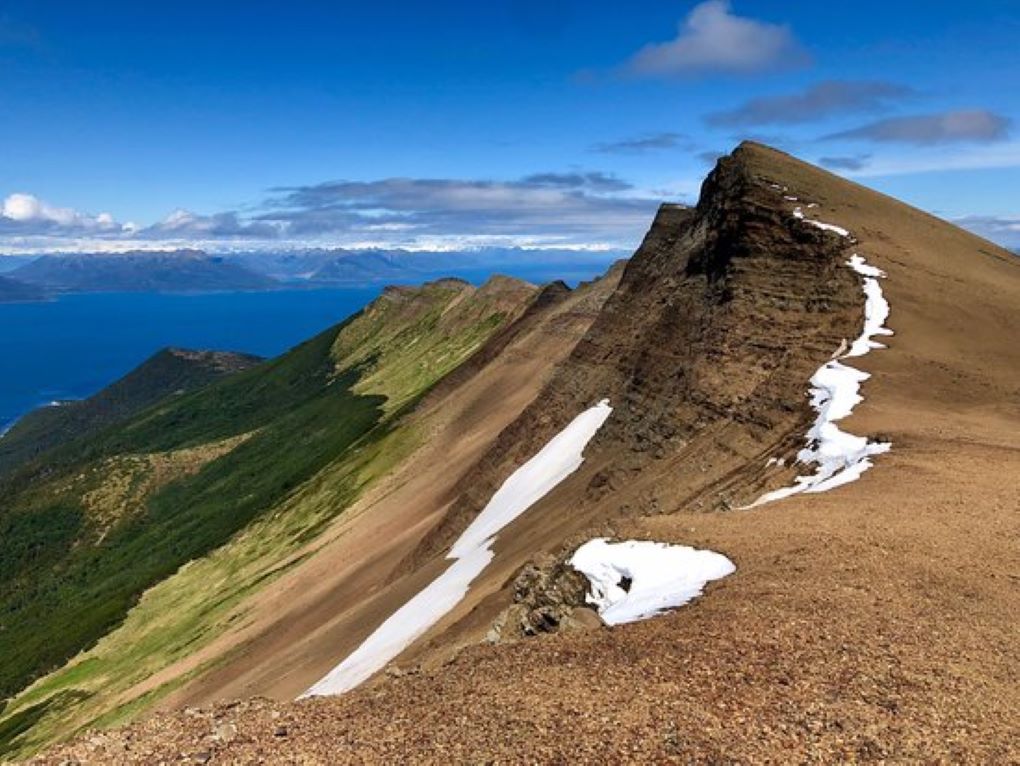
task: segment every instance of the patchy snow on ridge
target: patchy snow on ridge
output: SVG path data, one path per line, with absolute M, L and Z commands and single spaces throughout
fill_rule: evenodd
M 596 606 L 603 620 L 610 625 L 621 624 L 649 618 L 685 604 L 700 595 L 707 582 L 729 576 L 737 567 L 723 555 L 712 551 L 648 541 L 627 541 L 612 543 L 603 538 L 594 538 L 578 548 L 568 563 L 587 577 L 592 586 L 587 601 Z
M 860 391 L 861 384 L 871 376 L 838 360 L 862 356 L 871 350 L 886 347 L 872 338 L 876 335 L 893 335 L 884 324 L 891 310 L 877 279 L 886 276 L 881 270 L 868 264 L 862 256 L 856 253 L 845 263 L 862 277 L 862 287 L 865 297 L 863 332 L 843 354 L 844 343 L 833 359 L 818 369 L 811 379 L 811 406 L 818 414 L 806 437 L 807 444 L 798 454 L 796 463 L 816 466 L 813 474 L 797 477 L 793 485 L 765 493 L 746 508 L 751 508 L 803 492 L 822 492 L 858 479 L 872 465 L 871 456 L 888 452 L 892 444 L 876 442 L 843 431 L 835 424 L 850 414 L 855 406 L 863 400 Z M 804 222 L 848 238 L 850 233 L 841 227 L 805 218 L 802 209 L 797 206 L 792 214 Z
M 612 412 L 607 398 L 595 406 L 577 416 L 574 421 L 552 439 L 531 459 L 510 476 L 492 497 L 486 506 L 452 546 L 449 557 L 458 559 L 473 549 L 490 543 L 495 534 L 544 496 L 582 464 L 584 448 Z
M 855 357 L 862 356 L 872 349 L 886 348 L 883 344 L 871 339 L 876 335 L 893 335 L 892 331 L 884 326 L 890 312 L 889 304 L 883 294 L 878 278 L 884 278 L 885 274 L 878 268 L 868 265 L 863 257 L 854 253 L 848 262 L 849 266 L 863 277 L 863 289 L 865 296 L 865 320 L 863 332 L 853 343 L 846 357 Z
M 450 567 L 384 621 L 359 647 L 324 677 L 305 692 L 302 697 L 340 694 L 359 685 L 387 664 L 455 607 L 465 596 L 471 584 L 494 558 L 492 547 L 498 533 L 542 498 L 582 465 L 584 449 L 613 411 L 606 398 L 579 415 L 507 479 L 480 513 L 452 546 L 447 558 L 454 560 Z
M 823 230 L 832 232 L 842 237 L 850 237 L 850 231 L 836 225 L 806 218 L 801 207 L 796 207 L 793 212 L 794 217 L 818 228 Z

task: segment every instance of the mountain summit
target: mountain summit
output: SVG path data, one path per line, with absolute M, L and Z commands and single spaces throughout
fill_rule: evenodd
M 19 638 L 0 649 L 10 701 L 0 715 L 0 745 L 25 755 L 91 727 L 128 726 L 83 736 L 45 752 L 40 761 L 148 762 L 185 756 L 202 761 L 421 761 L 433 759 L 513 761 L 761 761 L 784 752 L 813 753 L 820 761 L 925 760 L 1007 762 L 1014 756 L 1017 591 L 1011 580 L 1018 494 L 1020 263 L 1008 252 L 924 213 L 759 144 L 744 143 L 710 172 L 696 207 L 663 205 L 634 257 L 576 289 L 499 280 L 477 289 L 453 280 L 388 291 L 366 310 L 281 358 L 148 409 L 72 451 L 43 454 L 0 487 L 9 500 L 0 519 L 25 542 L 4 551 L 2 627 Z M 109 501 L 142 464 L 162 467 L 168 483 L 145 481 L 130 507 Z M 57 652 L 36 637 L 74 625 Z M 105 616 L 81 623 L 83 602 Z M 31 602 L 24 592 L 61 597 Z

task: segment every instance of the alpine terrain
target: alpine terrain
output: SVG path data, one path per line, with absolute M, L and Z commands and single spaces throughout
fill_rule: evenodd
M 389 289 L 361 312 L 274 360 L 168 350 L 92 400 L 32 415 L 0 442 L 0 734 L 1 757 L 38 763 L 789 762 L 1018 762 L 1020 565 L 1020 259 L 969 232 L 760 144 L 746 142 L 716 163 L 694 207 L 663 203 L 635 255 L 576 288 L 494 277 L 479 288 L 454 278 Z M 70 289 L 74 267 L 41 259 L 16 275 L 48 289 Z M 195 261 L 205 276 L 226 267 Z

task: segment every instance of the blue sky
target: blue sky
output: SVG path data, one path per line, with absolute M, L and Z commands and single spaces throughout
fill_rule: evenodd
M 320 2 L 0 2 L 0 250 L 97 249 L 193 244 L 209 248 L 286 247 L 305 244 L 437 247 L 489 244 L 633 247 L 659 200 L 693 201 L 712 157 L 747 137 L 763 140 L 1014 246 L 1020 243 L 1020 6 L 1008 0 L 793 3 L 743 0 L 695 2 L 599 2 L 572 0 L 364 4 Z

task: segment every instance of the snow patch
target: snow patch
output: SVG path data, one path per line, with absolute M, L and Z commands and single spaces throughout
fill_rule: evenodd
M 649 618 L 685 604 L 700 595 L 708 582 L 728 576 L 737 568 L 723 555 L 712 551 L 648 541 L 627 541 L 612 543 L 603 538 L 594 538 L 578 548 L 568 563 L 587 577 L 591 584 L 591 591 L 586 600 L 596 606 L 603 620 L 610 626 Z
M 446 558 L 454 561 L 449 568 L 384 621 L 353 653 L 304 693 L 302 697 L 340 694 L 357 686 L 381 669 L 455 607 L 465 596 L 471 584 L 494 558 L 492 547 L 498 533 L 542 498 L 582 465 L 584 449 L 613 411 L 606 398 L 579 415 L 528 461 L 516 470 L 495 493 L 486 506 L 452 546 Z
M 834 233 L 842 237 L 850 237 L 850 231 L 836 225 L 806 218 L 801 207 L 797 206 L 793 212 L 793 216 L 817 228 Z
M 877 335 L 893 335 L 892 331 L 884 325 L 891 311 L 878 279 L 886 277 L 883 271 L 868 264 L 862 256 L 856 253 L 845 263 L 862 277 L 862 287 L 865 297 L 865 318 L 863 332 L 847 349 L 844 341 L 834 358 L 818 369 L 811 379 L 811 405 L 818 415 L 806 437 L 806 445 L 797 455 L 796 463 L 816 466 L 813 474 L 796 477 L 794 485 L 765 493 L 746 508 L 751 508 L 804 492 L 822 492 L 858 479 L 872 464 L 870 457 L 890 451 L 891 443 L 875 442 L 843 431 L 835 424 L 852 413 L 853 408 L 864 399 L 860 393 L 861 384 L 871 375 L 844 364 L 839 360 L 862 356 L 873 349 L 884 348 L 883 344 L 872 339 Z M 819 228 L 847 237 L 851 234 L 841 227 L 805 218 L 802 209 L 798 207 L 792 212 L 795 217 Z
M 507 479 L 482 511 L 451 548 L 449 558 L 459 558 L 475 548 L 490 544 L 498 532 L 544 496 L 568 476 L 579 468 L 583 461 L 583 450 L 613 411 L 607 398 L 578 416 L 532 458 Z
M 866 263 L 865 259 L 858 254 L 853 254 L 847 263 L 852 269 L 863 277 L 862 285 L 865 296 L 865 320 L 863 332 L 853 343 L 846 357 L 855 357 L 862 356 L 872 349 L 886 348 L 883 344 L 871 339 L 876 335 L 893 335 L 892 331 L 884 326 L 890 312 L 890 306 L 885 298 L 878 279 L 886 277 L 883 271 Z

